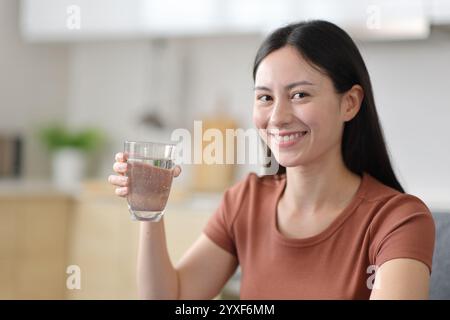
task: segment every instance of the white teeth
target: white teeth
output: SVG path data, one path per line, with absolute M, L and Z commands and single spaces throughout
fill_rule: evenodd
M 306 134 L 306 132 L 297 132 L 297 133 L 289 135 L 281 136 L 277 134 L 272 134 L 272 135 L 274 139 L 277 143 L 284 142 L 292 141 Z

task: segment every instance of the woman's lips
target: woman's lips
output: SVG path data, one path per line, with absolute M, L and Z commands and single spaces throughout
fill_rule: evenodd
M 273 133 L 269 133 L 269 138 L 278 146 L 282 148 L 289 147 L 297 143 L 303 139 L 308 133 L 308 131 L 299 131 L 295 132 L 285 132 Z

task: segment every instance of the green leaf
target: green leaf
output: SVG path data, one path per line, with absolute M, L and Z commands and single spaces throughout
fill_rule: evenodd
M 54 124 L 40 129 L 39 134 L 40 139 L 47 147 L 51 151 L 69 147 L 85 151 L 91 151 L 100 145 L 105 140 L 102 133 L 99 129 L 88 128 L 77 131 L 72 131 L 60 125 Z

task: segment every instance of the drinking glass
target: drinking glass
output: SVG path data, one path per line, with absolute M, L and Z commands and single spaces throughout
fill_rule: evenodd
M 160 220 L 163 215 L 172 185 L 175 150 L 175 144 L 151 142 L 125 141 L 124 146 L 124 152 L 127 156 L 128 170 L 127 168 L 128 185 L 129 191 L 127 197 L 128 207 L 133 219 L 140 221 L 151 221 L 156 222 Z

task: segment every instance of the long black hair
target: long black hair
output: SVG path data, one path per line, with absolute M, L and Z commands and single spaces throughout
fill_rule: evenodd
M 332 80 L 335 90 L 339 93 L 344 93 L 357 84 L 364 89 L 364 97 L 359 112 L 352 120 L 345 122 L 341 148 L 344 162 L 349 170 L 361 176 L 364 171 L 368 173 L 384 184 L 404 193 L 404 190 L 396 177 L 391 164 L 375 105 L 370 77 L 362 57 L 357 47 L 349 35 L 342 29 L 330 22 L 319 20 L 313 20 L 288 25 L 273 31 L 263 42 L 257 52 L 254 63 L 253 72 L 253 80 L 255 80 L 256 73 L 261 62 L 265 57 L 274 51 L 288 45 L 294 47 L 312 65 L 328 75 Z M 286 169 L 281 165 L 278 174 L 284 173 Z

